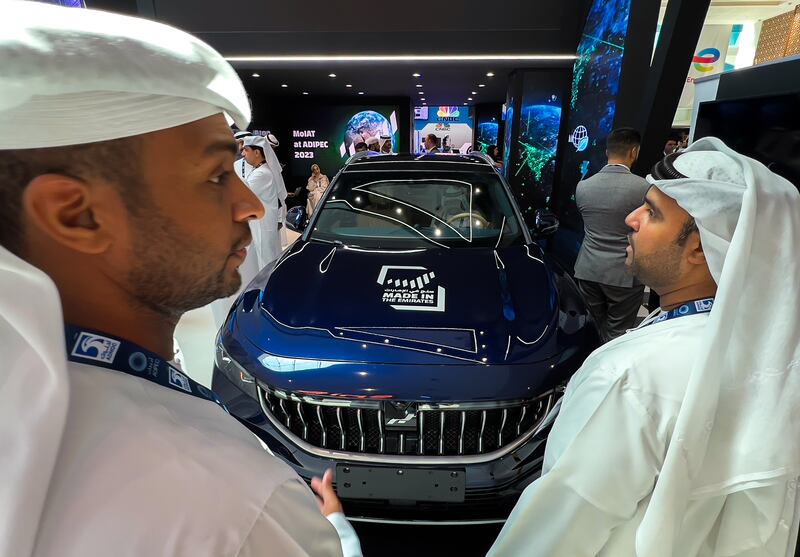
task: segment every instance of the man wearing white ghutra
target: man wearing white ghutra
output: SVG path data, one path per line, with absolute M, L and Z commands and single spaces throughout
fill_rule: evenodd
M 790 556 L 794 553 L 799 521 L 797 483 L 800 472 L 800 198 L 797 188 L 758 162 L 734 152 L 716 138 L 704 138 L 681 153 L 670 155 L 654 167 L 644 204 L 625 219 L 631 230 L 626 263 L 638 278 L 661 296 L 661 307 L 636 328 L 602 346 L 590 356 L 569 383 L 547 444 L 542 476 L 525 490 L 489 554 L 494 557 L 525 555 L 567 557 L 585 556 L 644 557 Z
M 313 492 L 286 464 L 264 450 L 252 433 L 226 412 L 213 392 L 191 380 L 173 360 L 173 332 L 181 314 L 236 292 L 242 281 L 238 271 L 251 239 L 249 222 L 264 216 L 264 206 L 232 170 L 237 149 L 228 120 L 244 130 L 251 116 L 247 95 L 235 71 L 215 50 L 187 33 L 150 21 L 91 10 L 65 8 L 34 2 L 4 2 L 0 24 L 0 350 L 0 555 L 9 557 L 274 556 L 359 556 L 360 546 L 333 491 L 331 473 L 312 482 Z

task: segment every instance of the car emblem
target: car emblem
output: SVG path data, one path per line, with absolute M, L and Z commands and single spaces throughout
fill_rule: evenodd
M 417 427 L 417 404 L 412 402 L 410 403 L 404 402 L 388 401 L 384 403 L 384 421 L 387 431 L 416 431 Z

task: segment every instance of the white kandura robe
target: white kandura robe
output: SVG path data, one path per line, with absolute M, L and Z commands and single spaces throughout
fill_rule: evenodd
M 268 165 L 262 164 L 247 175 L 246 180 L 248 186 L 263 203 L 265 213 L 263 218 L 256 221 L 251 221 L 253 233 L 253 243 L 250 249 L 256 252 L 258 258 L 259 270 L 263 268 L 280 257 L 282 253 L 282 249 L 278 225 L 282 220 L 282 211 L 279 207 L 279 201 L 278 186 L 273 174 Z
M 489 557 L 570 557 L 593 556 L 613 557 L 648 556 L 636 552 L 636 536 L 664 458 L 709 314 L 698 314 L 653 324 L 630 332 L 597 349 L 569 382 L 557 420 L 547 442 L 542 476 L 525 490 L 489 553 Z M 770 488 L 749 490 L 744 498 L 733 494 L 690 501 L 674 546 L 674 555 L 683 557 L 728 555 L 753 556 L 766 554 L 749 550 L 752 539 L 772 537 L 779 548 L 789 531 L 759 532 L 760 523 L 753 519 L 752 506 L 769 517 L 782 515 L 790 521 L 795 509 L 785 503 L 785 491 L 795 487 L 783 484 L 777 498 Z
M 357 539 L 343 515 L 332 516 L 331 523 L 322 516 L 310 488 L 284 463 L 264 450 L 253 434 L 214 403 L 183 394 L 133 376 L 88 365 L 69 363 L 70 403 L 61 446 L 50 483 L 33 556 L 40 557 L 173 557 L 340 556 L 343 543 L 347 548 L 344 555 L 361 555 Z M 342 542 L 333 525 L 342 530 Z

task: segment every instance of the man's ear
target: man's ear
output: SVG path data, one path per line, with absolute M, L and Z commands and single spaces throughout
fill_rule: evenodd
M 687 258 L 688 262 L 694 265 L 707 265 L 706 257 L 704 253 L 700 236 L 698 231 L 694 230 L 689 236 L 686 241 L 687 249 Z
M 102 198 L 104 191 L 109 187 L 94 187 L 80 179 L 58 174 L 44 174 L 36 177 L 28 184 L 23 193 L 22 205 L 26 224 L 68 249 L 85 254 L 93 255 L 105 252 L 113 242 L 108 220 L 99 216 L 105 212 L 97 210 L 106 204 Z

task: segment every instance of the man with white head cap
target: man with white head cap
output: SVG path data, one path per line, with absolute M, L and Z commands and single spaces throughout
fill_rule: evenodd
M 688 556 L 792 556 L 798 528 L 797 478 L 800 473 L 800 318 L 799 314 L 800 195 L 794 186 L 759 163 L 729 149 L 718 139 L 705 137 L 681 153 L 670 155 L 654 167 L 644 204 L 626 218 L 631 231 L 627 262 L 635 275 L 661 295 L 661 308 L 633 330 L 596 350 L 570 381 L 546 448 L 543 476 L 525 490 L 489 555 L 508 555 L 649 557 Z
M 259 270 L 263 268 L 279 258 L 282 252 L 280 236 L 280 230 L 283 226 L 282 209 L 283 204 L 280 199 L 279 190 L 279 185 L 274 172 L 268 163 L 268 153 L 272 153 L 272 148 L 263 136 L 251 136 L 245 139 L 243 151 L 245 160 L 252 169 L 245 177 L 245 182 L 261 201 L 265 210 L 265 217 L 251 224 L 251 229 L 259 228 L 253 231 L 253 250 L 258 255 Z
M 237 271 L 250 239 L 248 221 L 262 217 L 265 209 L 232 172 L 236 147 L 225 115 L 244 128 L 250 115 L 246 94 L 234 70 L 210 47 L 184 32 L 153 22 L 96 11 L 67 9 L 33 2 L 7 2 L 0 23 L 0 227 L 0 397 L 0 475 L 0 554 L 13 557 L 275 555 L 357 555 L 361 552 L 332 489 L 330 474 L 312 484 L 328 522 L 319 512 L 313 493 L 288 466 L 265 452 L 251 433 L 225 412 L 212 392 L 188 378 L 171 362 L 173 330 L 182 313 L 236 291 L 241 280 Z

